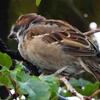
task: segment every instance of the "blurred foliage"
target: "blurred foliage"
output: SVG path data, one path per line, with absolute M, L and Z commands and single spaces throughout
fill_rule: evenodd
M 63 89 L 59 92 L 58 92 L 59 88 L 60 84 L 59 78 L 56 76 L 52 74 L 53 75 L 45 75 L 37 76 L 31 75 L 27 72 L 25 72 L 24 67 L 25 67 L 22 63 L 18 62 L 17 61 L 15 65 L 12 65 L 16 67 L 14 68 L 16 69 L 10 70 L 9 65 L 11 68 L 12 64 L 12 60 L 11 60 L 9 55 L 5 54 L 0 52 L 0 58 L 7 58 L 1 61 L 3 62 L 0 61 L 1 68 L 0 71 L 0 86 L 5 86 L 9 92 L 10 92 L 11 89 L 14 89 L 15 93 L 17 97 L 21 98 L 21 97 L 23 94 L 26 98 L 26 100 L 57 100 L 58 96 L 58 93 L 61 95 L 67 97 L 72 95 L 68 92 L 69 91 L 64 92 L 64 87 L 61 88 Z M 70 82 L 78 92 L 86 96 L 90 96 L 96 91 L 100 89 L 100 83 L 98 82 L 93 83 L 89 81 L 82 79 L 78 79 L 72 78 L 71 77 Z M 13 94 L 6 97 L 10 99 L 6 99 L 9 100 L 11 99 Z M 93 96 L 95 97 L 93 98 L 98 98 L 98 94 L 97 94 Z M 8 63 L 4 64 L 4 62 L 10 62 Z M 10 94 L 12 93 L 8 93 Z
M 5 66 L 10 67 L 12 65 L 12 61 L 10 57 L 11 56 L 6 55 L 8 54 L 2 54 L 0 51 L 0 56 L 1 60 L 0 58 L 0 64 L 1 66 Z
M 8 59 L 11 57 L 6 54 L 0 52 L 0 58 L 2 57 L 7 59 L 2 60 L 2 62 L 0 62 L 1 67 L 2 67 L 0 71 L 0 86 L 5 86 L 9 91 L 9 93 L 11 89 L 14 89 L 16 94 L 20 95 L 18 96 L 19 98 L 23 95 L 27 95 L 26 99 L 27 98 L 29 100 L 50 100 L 48 99 L 52 98 L 50 99 L 55 98 L 57 97 L 57 93 L 59 86 L 58 78 L 52 75 L 46 76 L 39 76 L 41 77 L 31 76 L 28 72 L 27 74 L 23 68 L 24 65 L 20 64 L 22 63 L 18 63 L 14 66 L 17 67 L 13 70 L 9 70 L 9 65 L 12 65 L 12 63 L 11 59 Z M 5 62 L 9 62 L 11 63 L 6 63 L 6 65 L 4 64 Z M 11 98 L 10 96 L 9 94 L 9 98 Z
M 41 0 L 36 0 L 36 5 L 39 6 L 41 2 Z

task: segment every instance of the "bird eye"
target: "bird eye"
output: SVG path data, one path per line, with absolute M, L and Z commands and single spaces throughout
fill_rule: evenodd
M 31 24 L 36 24 L 38 22 L 35 20 L 31 22 L 33 23 Z

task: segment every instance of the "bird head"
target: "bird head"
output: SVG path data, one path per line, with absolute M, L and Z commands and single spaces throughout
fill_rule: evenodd
M 9 35 L 8 38 L 13 39 L 17 39 L 17 40 L 21 39 L 24 35 L 25 32 L 24 31 L 28 29 L 30 26 L 30 25 L 34 25 L 33 26 L 42 21 L 46 19 L 45 18 L 41 16 L 36 14 L 37 13 L 29 13 L 31 14 L 26 14 L 19 17 L 16 22 L 12 27 Z

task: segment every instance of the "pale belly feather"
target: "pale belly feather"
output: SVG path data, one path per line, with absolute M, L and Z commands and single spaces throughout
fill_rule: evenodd
M 70 55 L 64 53 L 59 45 L 51 44 L 47 44 L 40 40 L 42 39 L 39 38 L 35 38 L 37 39 L 34 39 L 31 41 L 27 43 L 28 44 L 26 48 L 25 49 L 25 45 L 24 47 L 22 46 L 26 44 L 24 44 L 19 44 L 18 48 L 20 53 L 21 53 L 22 57 L 32 63 L 42 68 L 42 69 L 53 70 L 55 71 L 63 67 L 67 66 L 68 68 L 67 67 L 67 72 L 73 73 L 77 71 L 77 69 L 80 69 L 80 65 L 79 65 L 77 60 L 76 57 L 74 57 Z

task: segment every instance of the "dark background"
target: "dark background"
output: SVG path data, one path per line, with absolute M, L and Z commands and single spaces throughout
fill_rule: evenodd
M 98 28 L 100 24 L 100 0 L 42 0 L 41 4 L 40 4 L 38 8 L 36 5 L 35 0 L 2 0 L 2 2 L 0 4 L 0 38 L 2 38 L 10 48 L 16 49 L 17 46 L 15 41 L 12 41 L 7 39 L 7 35 L 9 34 L 11 26 L 16 20 L 18 17 L 19 16 L 26 13 L 36 12 L 48 18 L 60 19 L 68 21 L 71 24 L 79 29 L 83 32 L 88 31 L 89 29 L 89 23 L 92 22 L 96 22 L 98 24 Z M 87 17 L 84 17 L 84 15 L 87 15 Z

